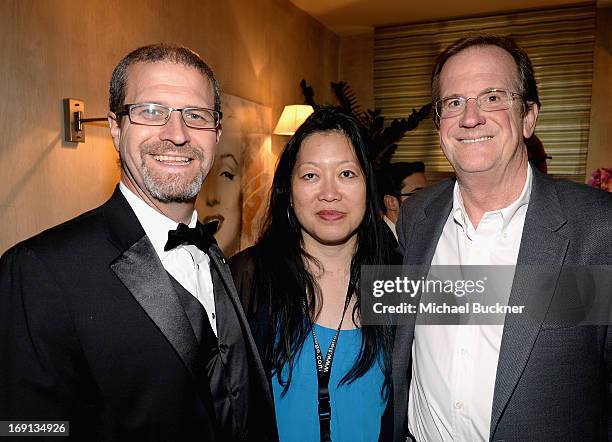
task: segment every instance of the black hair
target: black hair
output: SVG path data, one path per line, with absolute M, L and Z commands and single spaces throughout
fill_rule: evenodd
M 307 137 L 316 133 L 339 132 L 346 136 L 355 152 L 366 182 L 366 208 L 364 217 L 356 232 L 358 243 L 351 264 L 350 272 L 352 281 L 356 282 L 357 301 L 352 312 L 352 318 L 355 323 L 360 315 L 360 294 L 358 277 L 361 265 L 382 265 L 390 263 L 392 247 L 384 233 L 384 226 L 380 216 L 373 168 L 368 158 L 368 148 L 362 127 L 352 115 L 338 107 L 321 107 L 314 112 L 298 129 L 289 141 L 280 156 L 273 180 L 269 205 L 261 236 L 255 249 L 257 253 L 254 286 L 258 292 L 256 296 L 263 296 L 270 300 L 269 343 L 264 358 L 271 367 L 286 391 L 291 381 L 294 360 L 308 336 L 321 309 L 321 295 L 317 283 L 305 266 L 305 262 L 321 265 L 303 247 L 302 234 L 297 219 L 291 208 L 291 180 L 300 148 Z M 374 362 L 381 363 L 386 377 L 382 394 L 387 394 L 390 381 L 392 335 L 390 327 L 361 325 L 362 339 L 360 351 L 355 363 L 340 383 L 349 383 L 366 373 Z M 288 365 L 287 379 L 282 378 L 283 368 Z
M 379 203 L 384 213 L 387 214 L 387 209 L 384 203 L 384 195 L 390 195 L 400 199 L 400 196 L 402 188 L 402 181 L 415 173 L 425 173 L 425 164 L 421 161 L 417 161 L 415 162 L 400 162 L 387 164 L 380 169 L 377 175 L 377 180 L 379 188 Z

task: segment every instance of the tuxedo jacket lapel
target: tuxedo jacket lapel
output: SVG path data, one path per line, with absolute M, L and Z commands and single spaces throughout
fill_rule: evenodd
M 192 376 L 200 392 L 204 404 L 210 416 L 214 416 L 211 394 L 195 334 L 192 327 L 173 287 L 172 283 L 155 250 L 130 206 L 117 187 L 104 212 L 110 242 L 118 248 L 119 255 L 110 265 L 111 269 L 159 329 L 180 358 Z
M 566 218 L 561 209 L 554 184 L 551 180 L 534 171 L 533 186 L 522 235 L 516 270 L 509 300 L 509 305 L 539 306 L 519 315 L 506 315 L 497 370 L 491 421 L 491 435 L 494 435 L 504 409 L 518 383 L 530 355 L 554 292 L 555 283 L 560 274 L 566 251 L 569 245 L 569 239 L 560 231 L 566 223 Z
M 177 352 L 190 371 L 194 374 L 199 373 L 197 350 L 198 346 L 194 332 L 169 278 L 148 237 L 144 236 L 127 250 L 116 260 L 111 264 L 111 268 L 116 275 L 120 279 Z
M 207 252 L 211 261 L 211 265 L 214 265 L 220 276 L 227 296 L 230 298 L 234 307 L 240 306 L 240 302 L 228 267 L 221 251 L 217 244 L 211 244 Z
M 194 379 L 206 407 L 210 408 L 209 413 L 213 416 L 211 393 L 202 358 L 194 331 L 175 291 L 168 275 L 148 238 L 144 236 L 112 263 L 110 267 L 162 333 L 183 362 Z
M 272 405 L 272 396 L 263 365 L 258 355 L 258 352 L 240 301 L 228 266 L 222 252 L 216 244 L 212 244 L 208 250 L 208 254 L 211 260 L 211 265 L 214 265 L 223 283 L 226 296 L 230 299 L 238 318 L 243 336 L 249 355 L 250 362 L 256 370 L 252 374 L 258 378 L 258 383 L 264 387 L 267 402 Z

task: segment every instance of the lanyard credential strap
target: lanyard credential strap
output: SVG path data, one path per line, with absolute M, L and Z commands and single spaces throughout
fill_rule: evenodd
M 351 282 L 348 288 L 342 316 L 334 337 L 333 336 L 324 361 L 322 354 L 320 345 L 313 327 L 312 332 L 314 346 L 318 383 L 318 410 L 320 429 L 320 438 L 321 442 L 331 442 L 331 430 L 330 426 L 331 418 L 331 408 L 329 390 L 329 383 L 334 354 L 340 331 L 346 311 L 350 302 L 353 290 L 353 285 Z

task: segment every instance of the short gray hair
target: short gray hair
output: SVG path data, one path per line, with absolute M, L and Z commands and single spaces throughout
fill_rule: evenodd
M 130 66 L 137 63 L 172 62 L 196 69 L 205 77 L 210 81 L 214 96 L 214 110 L 221 111 L 220 88 L 212 70 L 201 58 L 198 54 L 186 47 L 172 44 L 161 43 L 152 45 L 141 47 L 131 52 L 122 59 L 113 71 L 110 83 L 109 94 L 109 107 L 110 111 L 116 113 L 122 110 L 126 94 L 127 72 Z
M 533 66 L 529 57 L 526 52 L 517 45 L 513 38 L 507 36 L 485 35 L 474 35 L 457 40 L 448 47 L 439 55 L 433 68 L 431 84 L 432 98 L 432 105 L 435 105 L 440 98 L 439 80 L 442 69 L 445 63 L 453 56 L 471 47 L 477 47 L 496 46 L 506 51 L 515 61 L 517 68 L 517 82 L 518 92 L 522 97 L 524 101 L 534 103 L 539 107 L 541 106 L 537 86 L 535 79 Z M 436 111 L 431 113 L 437 126 L 439 121 Z

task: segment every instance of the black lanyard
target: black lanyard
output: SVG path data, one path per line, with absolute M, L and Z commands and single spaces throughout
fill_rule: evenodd
M 313 325 L 312 332 L 314 346 L 318 383 L 318 410 L 320 429 L 320 438 L 321 442 L 331 442 L 331 431 L 330 427 L 331 415 L 331 409 L 329 391 L 329 382 L 335 349 L 344 317 L 352 296 L 353 288 L 353 284 L 349 283 L 343 311 L 341 319 L 335 334 L 331 342 L 324 361 L 320 347 Z

